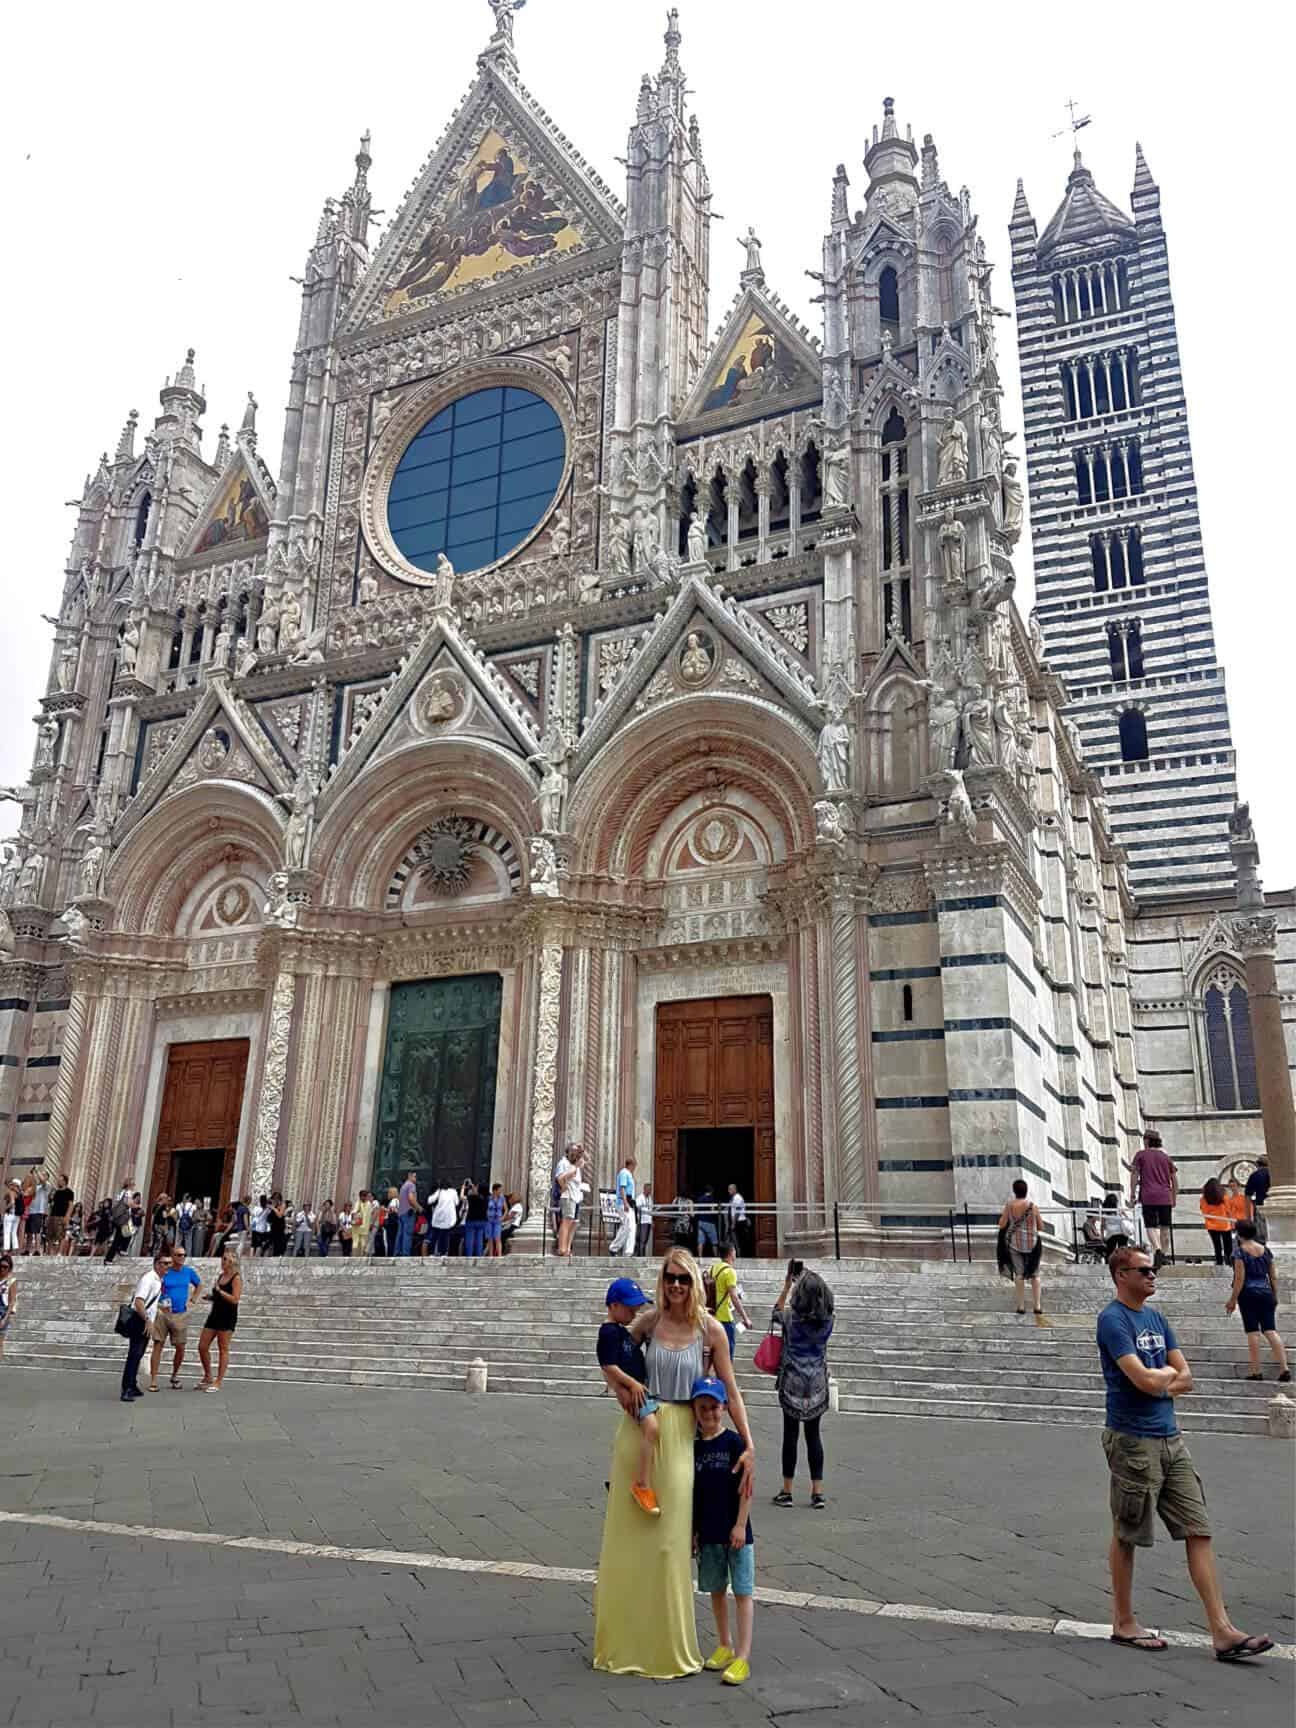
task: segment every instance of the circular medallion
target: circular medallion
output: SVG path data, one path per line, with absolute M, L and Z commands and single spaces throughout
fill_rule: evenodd
M 701 820 L 693 831 L 692 848 L 697 855 L 708 863 L 719 863 L 732 854 L 738 844 L 739 832 L 738 825 L 731 816 L 713 813 Z
M 250 905 L 250 895 L 248 890 L 242 883 L 231 883 L 222 888 L 216 897 L 213 910 L 217 921 L 226 926 L 233 926 L 242 922 L 246 916 Z
M 229 754 L 230 745 L 228 735 L 222 730 L 213 729 L 204 734 L 197 753 L 198 766 L 205 773 L 217 772 L 224 764 Z
M 703 630 L 694 630 L 688 632 L 676 658 L 676 673 L 680 682 L 689 688 L 698 688 L 707 683 L 716 669 L 718 655 L 717 644 L 710 632 Z
M 415 868 L 435 891 L 445 894 L 456 894 L 466 886 L 471 872 L 473 856 L 470 840 L 471 826 L 461 817 L 447 816 L 434 823 L 419 836 L 414 845 Z
M 440 672 L 427 679 L 418 692 L 414 707 L 415 717 L 421 729 L 428 732 L 434 732 L 450 724 L 462 715 L 465 705 L 465 695 L 461 681 L 452 673 Z

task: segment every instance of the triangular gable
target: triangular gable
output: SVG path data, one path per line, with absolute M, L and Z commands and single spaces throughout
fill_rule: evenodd
M 467 290 L 602 245 L 620 245 L 624 215 L 613 196 L 523 88 L 486 65 L 384 236 L 353 301 L 342 334 L 425 310 Z
M 209 732 L 225 732 L 234 761 L 244 764 L 237 776 L 257 785 L 274 797 L 291 792 L 292 778 L 249 706 L 234 694 L 225 677 L 210 678 L 203 695 L 172 740 L 143 777 L 135 793 L 119 815 L 112 834 L 113 844 L 119 844 L 172 788 L 177 789 L 187 765 L 195 759 Z M 210 766 L 203 764 L 203 772 L 214 778 L 223 778 L 221 762 Z
M 877 254 L 894 252 L 904 256 L 912 255 L 914 248 L 913 236 L 897 225 L 888 217 L 882 215 L 868 232 L 866 236 L 855 245 L 850 257 L 850 264 L 857 269 L 867 265 Z
M 800 331 L 788 310 L 769 293 L 753 285 L 741 291 L 686 402 L 681 418 L 685 420 L 749 408 L 758 415 L 767 402 L 782 408 L 789 400 L 817 398 L 822 389 L 822 357 L 812 341 Z
M 875 695 L 884 683 L 899 671 L 907 674 L 917 683 L 923 682 L 925 675 L 909 645 L 902 638 L 892 635 L 875 665 L 862 693 L 864 707 L 871 707 Z
M 916 410 L 919 404 L 918 381 L 914 374 L 887 353 L 880 364 L 868 377 L 867 384 L 859 400 L 859 412 L 862 420 L 875 422 L 882 402 L 888 397 L 893 397 L 909 409 Z
M 181 557 L 193 557 L 221 548 L 262 541 L 267 536 L 274 505 L 273 489 L 256 461 L 240 446 L 235 456 L 214 482 L 182 549 Z
M 318 804 L 321 818 L 374 759 L 384 739 L 399 722 L 436 663 L 438 677 L 452 669 L 501 726 L 503 737 L 524 759 L 539 753 L 541 740 L 522 704 L 501 675 L 467 646 L 452 623 L 445 616 L 436 616 L 429 630 L 392 683 L 388 685 L 329 776 Z
M 1223 956 L 1240 964 L 1240 957 L 1234 934 L 1229 923 L 1216 914 L 1198 941 L 1184 969 L 1185 978 L 1191 988 L 1195 987 L 1199 974 L 1211 960 Z
M 643 640 L 632 659 L 589 720 L 573 755 L 573 777 L 577 777 L 632 712 L 654 677 L 665 668 L 671 654 L 685 643 L 695 620 L 705 622 L 737 657 L 739 664 L 746 663 L 802 727 L 812 747 L 824 719 L 813 684 L 778 637 L 730 598 L 722 598 L 705 580 L 690 575 L 655 628 Z M 729 680 L 724 693 L 742 693 L 742 683 Z

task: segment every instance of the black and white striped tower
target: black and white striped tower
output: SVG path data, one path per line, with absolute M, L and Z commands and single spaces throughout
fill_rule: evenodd
M 1222 668 L 1217 663 L 1159 191 L 1137 146 L 1131 217 L 1099 192 L 1077 149 L 1062 204 L 1039 234 L 1020 181 L 1010 223 L 1038 616 L 1051 667 L 1063 676 L 1088 765 L 1102 775 L 1117 839 L 1128 852 L 1131 884 L 1140 901 L 1193 897 L 1232 886 L 1227 820 L 1235 799 L 1235 767 Z

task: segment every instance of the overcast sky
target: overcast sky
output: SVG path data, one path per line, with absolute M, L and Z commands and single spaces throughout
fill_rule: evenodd
M 1007 223 L 1019 174 L 1041 228 L 1061 197 L 1070 164 L 1066 98 L 1094 117 L 1080 142 L 1102 190 L 1128 208 L 1136 137 L 1162 190 L 1219 651 L 1226 668 L 1242 795 L 1250 798 L 1270 889 L 1296 881 L 1296 800 L 1293 791 L 1293 564 L 1290 536 L 1274 534 L 1270 463 L 1283 470 L 1278 417 L 1289 422 L 1293 376 L 1284 266 L 1291 95 L 1273 7 L 1242 3 L 1218 13 L 1148 2 L 1111 12 L 1006 2 L 991 11 L 929 0 L 919 15 L 822 0 L 682 0 L 683 53 L 714 193 L 711 317 L 715 327 L 729 306 L 742 260 L 735 236 L 755 223 L 770 284 L 817 330 L 805 269 L 818 267 L 834 165 L 843 160 L 861 202 L 864 152 L 884 96 L 895 96 L 899 124 L 934 134 L 950 187 L 969 186 L 995 270 L 995 303 L 1012 307 Z M 76 496 L 133 406 L 150 426 L 159 388 L 192 344 L 208 401 L 206 454 L 223 419 L 237 426 L 248 388 L 260 399 L 261 451 L 276 473 L 302 266 L 325 197 L 346 189 L 360 131 L 372 129 L 374 205 L 391 217 L 470 81 L 492 25 L 487 0 L 387 0 L 381 9 L 275 0 L 241 13 L 140 0 L 129 9 L 73 2 L 16 9 L 7 27 L 7 79 L 0 114 L 9 253 L 1 291 L 9 340 L 3 438 L 9 484 L 7 602 L 0 652 L 0 785 L 27 777 L 51 638 L 38 613 L 57 609 Z M 524 83 L 616 191 L 641 72 L 659 68 L 666 6 L 657 0 L 529 0 L 515 27 Z M 1000 325 L 1008 425 L 1019 425 L 1013 324 Z M 1029 605 L 1029 563 L 1021 558 L 1019 600 Z M 0 812 L 0 835 L 17 824 L 13 805 Z

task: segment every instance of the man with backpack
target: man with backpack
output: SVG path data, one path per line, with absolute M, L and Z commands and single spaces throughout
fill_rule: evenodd
M 110 1262 L 120 1254 L 125 1254 L 129 1249 L 134 1228 L 132 1214 L 132 1192 L 128 1181 L 124 1181 L 112 1207 L 110 1217 L 113 1233 L 111 1243 L 105 1259 Z

